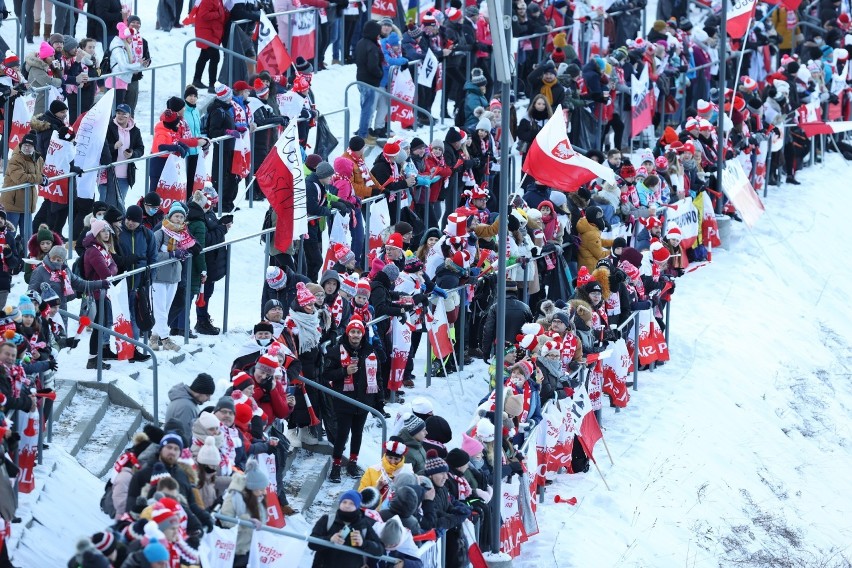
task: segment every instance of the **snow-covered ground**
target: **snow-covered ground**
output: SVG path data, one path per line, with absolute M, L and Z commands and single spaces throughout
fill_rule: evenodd
M 715 251 L 713 263 L 679 280 L 672 311 L 671 362 L 652 373 L 642 373 L 629 407 L 617 415 L 605 409 L 605 434 L 616 465 L 611 465 L 599 445 L 597 459 L 612 490 L 607 491 L 596 472 L 559 478 L 549 489 L 537 516 L 541 533 L 525 545 L 517 566 L 834 566 L 850 555 L 852 491 L 846 483 L 852 464 L 849 447 L 852 362 L 852 310 L 845 294 L 850 273 L 843 260 L 845 208 L 837 207 L 852 167 L 832 154 L 826 164 L 801 173 L 802 186 L 771 190 L 766 213 L 753 231 L 737 223 L 724 250 Z M 55 462 L 47 487 L 21 499 L 21 517 L 37 519 L 20 544 L 13 535 L 14 562 L 22 566 L 60 566 L 71 555 L 76 539 L 105 528 L 106 520 L 97 508 L 103 485 L 54 445 L 46 454 L 48 467 L 36 472 L 41 481 Z M 261 246 L 251 238 L 233 247 L 229 335 L 193 341 L 204 348 L 180 364 L 161 363 L 159 377 L 159 415 L 164 413 L 169 388 L 202 372 L 212 373 L 224 393 L 228 366 L 258 316 L 263 267 Z M 407 396 L 426 395 L 449 421 L 459 439 L 486 387 L 484 365 L 476 362 L 461 378 L 435 379 L 428 390 L 421 378 Z M 143 2 L 141 17 L 156 63 L 178 61 L 189 31 L 153 32 L 155 2 Z M 142 366 L 118 362 L 103 375 L 148 409 L 153 409 L 153 376 L 147 369 L 135 380 L 128 375 Z M 342 107 L 342 87 L 355 79 L 353 66 L 321 72 L 313 81 L 319 109 L 325 111 Z M 93 372 L 82 371 L 86 356 L 85 346 L 61 356 L 60 378 L 93 379 Z M 256 232 L 261 224 L 264 206 L 248 210 L 243 203 L 229 240 Z M 158 72 L 157 113 L 169 95 L 182 93 L 177 67 Z M 379 427 L 371 417 L 362 461 L 365 466 L 379 459 Z M 148 142 L 150 79 L 144 80 L 137 117 Z M 224 282 L 211 299 L 211 313 L 221 325 Z M 330 504 L 339 487 L 324 486 L 317 502 Z M 332 130 L 343 139 L 343 114 L 328 118 Z M 556 494 L 579 499 L 576 506 L 552 503 Z M 351 103 L 351 125 L 358 124 L 358 104 Z M 3 25 L 0 31 L 9 42 L 15 26 Z M 189 60 L 193 64 L 197 53 L 191 44 Z M 142 196 L 141 183 L 130 196 Z M 19 282 L 13 293 L 25 290 Z

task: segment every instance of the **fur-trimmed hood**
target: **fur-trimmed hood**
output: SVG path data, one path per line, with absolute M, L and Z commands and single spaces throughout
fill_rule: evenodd
M 603 266 L 599 266 L 592 273 L 593 278 L 599 283 L 602 289 L 602 297 L 605 302 L 611 295 L 610 276 L 610 270 Z
M 590 323 L 592 319 L 593 311 L 590 303 L 584 299 L 578 298 L 574 298 L 569 301 L 569 305 L 571 306 L 574 313 L 578 316 L 586 323 Z
M 33 51 L 26 56 L 25 59 L 26 66 L 30 69 L 37 68 L 47 72 L 49 68 L 47 62 L 38 56 L 38 51 Z

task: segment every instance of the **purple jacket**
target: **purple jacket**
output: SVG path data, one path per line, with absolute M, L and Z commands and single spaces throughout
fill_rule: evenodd
M 118 267 L 111 254 L 104 256 L 101 249 L 96 243 L 96 237 L 91 234 L 87 234 L 83 241 L 83 245 L 85 249 L 83 271 L 84 278 L 91 280 L 104 280 L 110 277 L 115 276 L 118 272 Z M 94 291 L 95 298 L 99 298 L 100 291 Z

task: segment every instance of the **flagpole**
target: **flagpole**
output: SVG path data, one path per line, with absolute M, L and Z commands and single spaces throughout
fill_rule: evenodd
M 722 0 L 722 10 L 720 16 L 719 41 L 719 58 L 718 87 L 717 102 L 719 110 L 717 114 L 717 139 L 723 139 L 723 143 L 717 149 L 717 190 L 721 191 L 722 187 L 722 173 L 725 167 L 724 130 L 724 107 L 726 83 L 727 49 L 727 24 L 728 0 Z M 723 204 L 720 198 L 716 204 L 716 212 L 720 214 L 722 213 Z
M 742 45 L 739 53 L 739 57 L 735 75 L 735 80 L 733 83 L 733 92 L 730 111 L 727 115 L 728 119 L 732 121 L 732 115 L 734 108 L 734 99 L 737 93 L 737 86 L 740 76 L 742 63 L 744 58 L 745 49 L 743 49 L 746 41 L 751 31 L 753 23 L 756 23 L 755 19 L 750 17 L 746 33 L 742 40 Z M 723 137 L 723 143 L 722 148 L 726 147 L 728 135 L 728 132 L 724 132 Z M 724 114 L 724 106 L 720 108 Z M 724 92 L 723 94 L 723 101 L 724 99 Z
M 614 467 L 614 462 L 607 444 L 605 438 L 603 434 L 603 432 L 601 432 L 601 439 L 603 442 L 607 453 L 611 463 Z
M 608 484 L 593 455 L 592 451 L 588 450 L 586 445 L 583 441 L 583 436 L 577 436 L 577 440 L 579 440 L 584 451 L 592 462 L 602 479 L 607 490 L 612 491 Z

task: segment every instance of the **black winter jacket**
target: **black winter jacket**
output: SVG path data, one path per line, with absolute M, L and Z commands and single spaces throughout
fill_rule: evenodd
M 383 77 L 383 56 L 382 51 L 378 43 L 378 38 L 381 32 L 381 27 L 377 21 L 371 20 L 364 24 L 362 35 L 355 48 L 356 80 L 360 81 L 373 86 L 378 87 Z
M 131 157 L 121 156 L 118 155 L 118 150 L 114 147 L 116 142 L 119 140 L 118 127 L 112 119 L 108 126 L 106 140 L 105 144 L 110 155 L 111 163 L 128 159 L 141 157 L 145 152 L 145 147 L 141 135 L 140 129 L 135 125 L 130 129 L 130 141 L 132 153 Z M 135 162 L 127 163 L 127 179 L 130 186 L 135 185 L 137 167 Z M 114 173 L 111 167 L 107 173 L 114 178 Z
M 372 528 L 373 522 L 358 511 L 358 518 L 348 526 L 351 531 L 357 531 L 361 533 L 363 544 L 358 548 L 352 547 L 354 553 L 349 553 L 309 543 L 308 547 L 316 552 L 313 564 L 313 568 L 361 568 L 367 564 L 363 554 L 380 555 L 384 553 L 384 547 L 379 537 Z M 329 541 L 332 536 L 340 532 L 347 525 L 336 515 L 329 529 L 328 520 L 328 515 L 324 515 L 315 523 L 310 536 Z M 349 545 L 348 537 L 345 544 Z
M 364 338 L 356 349 L 350 343 L 347 336 L 343 336 L 338 344 L 333 345 L 327 350 L 323 378 L 330 384 L 333 389 L 362 403 L 375 408 L 379 407 L 383 399 L 383 382 L 381 378 L 381 362 L 378 363 L 377 381 L 378 385 L 378 393 L 367 393 L 367 377 L 365 364 L 367 357 L 375 352 L 372 346 Z M 358 358 L 358 370 L 354 377 L 354 391 L 344 391 L 344 381 L 346 374 L 341 363 L 341 346 L 347 351 L 350 357 Z M 366 412 L 337 398 L 333 398 L 333 406 L 336 413 L 363 414 Z
M 506 303 L 506 313 L 505 336 L 507 341 L 513 341 L 515 337 L 519 334 L 523 324 L 533 322 L 534 318 L 531 310 L 528 305 L 517 298 L 515 292 L 507 292 Z M 483 358 L 488 358 L 493 348 L 493 344 L 496 336 L 496 326 L 497 316 L 496 303 L 489 310 L 485 320 L 481 350 L 483 354 Z

